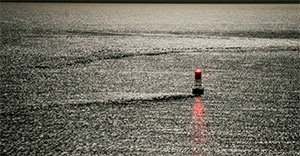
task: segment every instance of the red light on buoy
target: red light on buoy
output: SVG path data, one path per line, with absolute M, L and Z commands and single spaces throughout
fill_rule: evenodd
M 202 74 L 202 70 L 198 68 L 198 69 L 195 70 L 195 85 L 193 89 L 192 88 L 192 93 L 195 95 L 200 96 L 204 94 L 204 88 L 202 86 L 202 81 L 201 83 L 202 79 L 201 81 Z
M 202 73 L 201 69 L 196 69 L 195 72 L 195 79 L 201 79 Z

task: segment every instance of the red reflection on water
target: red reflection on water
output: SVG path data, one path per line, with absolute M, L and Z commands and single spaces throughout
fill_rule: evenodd
M 201 97 L 194 97 L 194 102 L 192 106 L 191 113 L 192 117 L 191 128 L 192 126 L 192 131 L 191 138 L 192 136 L 193 146 L 192 155 L 207 155 L 207 144 L 204 132 L 205 132 L 206 128 L 205 121 L 205 114 L 206 110 L 204 106 L 202 105 L 202 101 Z
M 204 119 L 205 109 L 203 105 L 202 106 L 202 101 L 201 97 L 194 97 L 194 101 L 192 109 L 192 115 L 193 119 L 192 124 L 193 130 L 201 130 L 204 125 Z

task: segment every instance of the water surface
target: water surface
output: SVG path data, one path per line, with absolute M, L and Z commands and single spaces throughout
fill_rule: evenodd
M 258 5 L 208 4 L 73 4 L 21 3 L 1 3 L 1 126 L 1 154 L 7 155 L 82 154 L 114 155 L 118 154 L 149 155 L 240 155 L 295 155 L 299 154 L 299 93 L 300 67 L 299 42 L 299 4 L 262 4 Z M 191 90 L 193 86 L 194 70 L 197 66 L 203 68 L 203 84 L 206 93 L 201 97 L 193 97 Z

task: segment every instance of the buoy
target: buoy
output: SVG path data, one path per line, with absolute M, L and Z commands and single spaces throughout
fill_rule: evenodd
M 195 82 L 193 90 L 192 88 L 192 93 L 195 95 L 203 95 L 204 93 L 204 88 L 202 86 L 202 70 L 200 69 L 196 69 L 195 72 Z

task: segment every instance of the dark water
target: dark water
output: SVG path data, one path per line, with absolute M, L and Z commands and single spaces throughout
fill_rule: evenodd
M 300 87 L 300 52 L 300 23 L 299 4 L 283 5 L 254 5 L 152 4 L 79 4 L 0 3 L 1 33 L 1 89 L 1 155 L 115 155 L 119 154 L 130 155 L 289 155 L 299 155 L 300 147 L 299 137 L 300 121 L 299 115 Z M 203 84 L 206 93 L 201 97 L 193 97 L 191 90 L 193 86 L 193 72 L 196 67 L 203 68 Z

